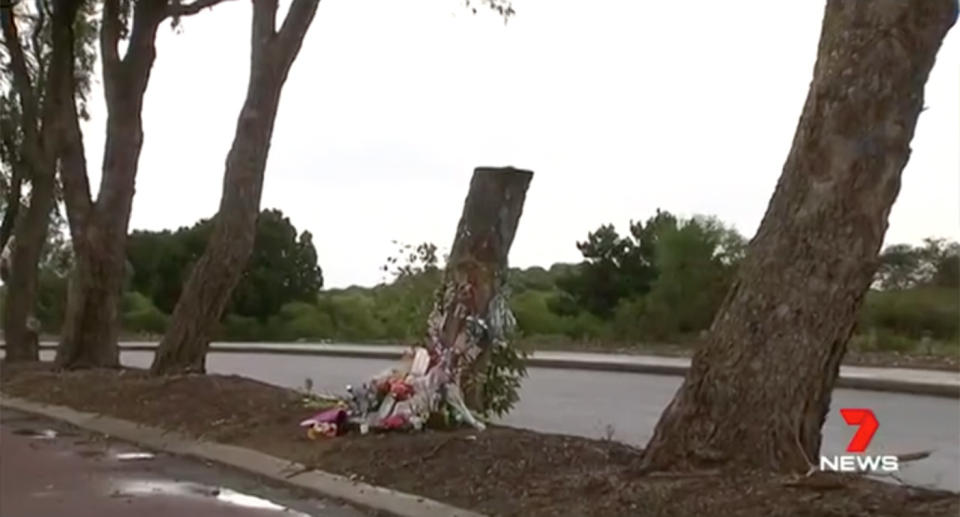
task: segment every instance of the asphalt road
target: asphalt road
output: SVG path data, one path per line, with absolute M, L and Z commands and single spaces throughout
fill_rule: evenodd
M 506 424 L 543 431 L 599 438 L 609 436 L 617 440 L 642 446 L 649 437 L 660 414 L 681 382 L 681 377 L 607 372 L 532 368 L 523 385 L 521 399 L 516 409 L 502 421 Z M 896 454 L 932 450 L 931 458 L 901 465 L 900 478 L 909 483 L 960 491 L 960 405 L 953 399 L 856 390 L 839 390 L 834 391 L 833 407 L 863 407 L 872 409 L 881 423 L 867 454 Z M 210 353 L 207 361 L 208 371 L 244 375 L 274 384 L 290 387 L 302 387 L 307 378 L 312 379 L 315 391 L 342 393 L 346 384 L 358 384 L 371 375 L 393 365 L 392 361 L 347 358 L 228 353 Z M 842 454 L 856 429 L 845 424 L 837 411 L 831 411 L 824 427 L 823 455 Z M 153 354 L 149 352 L 123 352 L 122 363 L 131 366 L 148 366 Z M 52 353 L 44 352 L 44 358 L 52 357 Z
M 211 517 L 360 517 L 365 514 L 348 507 L 265 485 L 261 480 L 229 470 L 164 454 L 156 454 L 57 422 L 5 409 L 0 424 L 0 514 L 4 517 L 112 517 L 136 515 L 140 517 L 198 516 Z

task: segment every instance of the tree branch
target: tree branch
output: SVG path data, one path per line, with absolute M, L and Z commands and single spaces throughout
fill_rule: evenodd
M 93 205 L 88 178 L 88 173 L 79 120 L 75 105 L 64 107 L 64 122 L 63 133 L 59 135 L 61 147 L 60 158 L 60 173 L 63 190 L 63 196 L 67 209 L 68 220 L 71 230 L 71 235 L 77 236 L 86 223 Z M 70 89 L 71 100 L 75 81 L 74 74 L 71 73 L 67 84 L 63 86 L 64 91 Z
M 147 51 L 155 55 L 155 41 L 157 28 L 165 16 L 165 0 L 141 0 L 134 3 L 133 16 L 128 48 L 122 60 L 125 65 L 141 61 Z
M 320 0 L 294 0 L 287 14 L 280 30 L 278 39 L 279 51 L 286 63 L 291 63 L 301 47 L 305 35 L 315 16 Z
M 127 51 L 121 61 L 122 71 L 124 79 L 131 82 L 125 84 L 123 88 L 129 88 L 132 95 L 127 97 L 142 103 L 143 93 L 146 89 L 150 71 L 153 65 L 156 55 L 156 48 L 155 44 L 157 29 L 166 17 L 166 0 L 140 0 L 134 3 L 132 26 Z M 128 106 L 127 109 L 139 114 L 140 107 Z M 108 98 L 108 105 L 112 100 Z
M 276 14 L 278 9 L 278 0 L 253 0 L 253 19 L 252 34 L 254 50 L 271 41 L 275 35 Z
M 53 167 L 58 161 L 64 198 L 72 236 L 77 239 L 92 207 L 82 136 L 74 93 L 76 89 L 76 72 L 73 64 L 75 51 L 73 26 L 82 0 L 58 0 L 53 14 L 52 33 L 53 48 L 47 82 L 49 102 L 45 105 L 44 122 L 45 138 L 48 142 L 49 162 Z M 116 8 L 115 0 L 106 0 L 107 4 L 113 3 Z M 119 22 L 119 15 L 113 18 Z
M 121 22 L 119 0 L 104 0 L 100 36 L 100 45 L 106 96 L 110 97 L 115 87 L 115 82 L 120 63 L 118 46 L 121 32 Z
M 179 2 L 172 2 L 167 8 L 166 16 L 176 18 L 193 15 L 199 13 L 202 9 L 210 8 L 226 0 L 194 0 L 193 2 L 186 4 Z
M 20 104 L 25 146 L 29 151 L 28 155 L 38 152 L 37 146 L 38 118 L 38 106 L 33 84 L 30 77 L 18 30 L 14 18 L 13 5 L 8 3 L 0 7 L 0 22 L 4 38 L 3 43 L 7 48 L 11 61 L 10 66 L 13 73 L 13 82 Z

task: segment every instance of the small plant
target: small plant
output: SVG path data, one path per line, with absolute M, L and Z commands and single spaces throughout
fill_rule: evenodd
M 519 392 L 521 381 L 527 374 L 525 363 L 527 356 L 527 351 L 505 344 L 492 345 L 490 352 L 490 359 L 488 363 L 483 386 L 483 394 L 484 406 L 481 411 L 484 417 L 496 416 L 500 417 L 512 410 L 519 398 Z

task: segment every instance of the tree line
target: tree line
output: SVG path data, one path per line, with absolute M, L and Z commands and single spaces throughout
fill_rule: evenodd
M 578 263 L 509 270 L 510 304 L 518 324 L 518 338 L 543 346 L 567 346 L 586 341 L 592 346 L 626 346 L 645 343 L 694 344 L 708 328 L 746 251 L 746 239 L 734 229 L 711 216 L 681 217 L 660 209 L 646 221 L 630 222 L 627 235 L 620 235 L 613 224 L 602 225 L 575 244 L 584 259 Z M 216 338 L 234 341 L 290 341 L 411 342 L 422 338 L 435 292 L 442 280 L 444 258 L 435 244 L 397 244 L 396 252 L 383 264 L 384 281 L 378 286 L 323 290 L 323 272 L 309 231 L 299 231 L 281 210 L 267 209 L 259 215 L 252 254 L 214 334 Z M 960 243 L 928 237 L 922 245 L 894 244 L 883 249 L 872 287 L 860 312 L 855 345 L 869 349 L 907 351 L 918 348 L 924 338 L 940 343 L 957 342 L 960 311 Z M 120 308 L 122 329 L 129 337 L 140 338 L 163 335 L 184 285 L 209 240 L 213 222 L 206 218 L 189 227 L 159 231 L 134 230 L 127 239 L 126 274 Z M 40 268 L 39 317 L 45 331 L 58 334 L 63 321 L 70 254 L 62 230 L 55 225 Z

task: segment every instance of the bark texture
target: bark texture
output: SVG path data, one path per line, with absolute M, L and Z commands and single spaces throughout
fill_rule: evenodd
M 910 154 L 910 143 L 923 102 L 924 86 L 942 41 L 957 16 L 957 0 L 927 0 L 922 2 L 829 0 L 826 7 L 814 76 L 787 161 L 768 209 L 732 287 L 713 322 L 707 342 L 696 353 L 684 383 L 663 413 L 645 452 L 644 467 L 651 470 L 691 469 L 733 465 L 802 473 L 817 464 L 821 441 L 821 428 L 830 405 L 831 392 L 864 295 L 872 280 L 890 209 L 899 191 L 901 174 Z
M 205 356 L 212 336 L 247 263 L 253 248 L 267 158 L 283 85 L 317 9 L 320 0 L 294 0 L 281 28 L 276 31 L 277 0 L 254 0 L 251 65 L 247 95 L 238 120 L 234 140 L 226 161 L 221 203 L 214 221 L 214 228 L 204 253 L 194 267 L 174 310 L 170 327 L 162 340 L 152 366 L 152 371 L 157 374 L 205 371 Z
M 10 361 L 39 361 L 38 336 L 39 329 L 31 328 L 29 321 L 33 316 L 36 304 L 39 284 L 39 262 L 47 236 L 54 195 L 53 188 L 54 176 L 44 174 L 35 177 L 31 187 L 30 203 L 23 218 L 17 226 L 11 257 L 11 267 L 7 287 L 3 318 L 4 338 L 7 348 L 6 358 Z
M 62 88 L 69 80 L 73 64 L 73 28 L 80 2 L 75 0 L 66 0 L 53 6 L 51 33 L 53 45 L 45 80 L 48 89 L 42 100 L 28 72 L 11 4 L 0 8 L 0 21 L 4 36 L 4 43 L 10 56 L 14 87 L 19 101 L 23 138 L 14 167 L 15 199 L 5 215 L 3 224 L 12 226 L 13 243 L 7 280 L 7 301 L 3 313 L 4 337 L 7 347 L 7 360 L 39 360 L 37 329 L 29 327 L 28 320 L 32 318 L 37 298 L 39 262 L 47 236 L 50 216 L 54 203 L 55 178 L 60 130 L 63 124 L 63 105 L 73 101 L 72 89 L 66 98 L 62 96 Z M 29 203 L 21 220 L 15 215 L 19 204 L 20 183 L 23 179 L 31 183 Z
M 62 129 L 61 174 L 75 260 L 69 284 L 66 313 L 56 360 L 62 368 L 115 367 L 119 364 L 118 338 L 119 332 L 118 306 L 125 276 L 127 231 L 134 194 L 139 157 L 143 142 L 142 106 L 156 54 L 155 39 L 158 28 L 165 19 L 190 15 L 217 4 L 221 0 L 197 0 L 189 4 L 164 0 L 141 0 L 133 3 L 132 23 L 125 53 L 122 57 L 119 48 L 123 26 L 122 0 L 105 0 L 103 4 L 100 43 L 105 101 L 107 108 L 107 134 L 99 193 L 95 202 L 91 196 L 79 122 L 75 107 L 66 110 Z M 69 88 L 73 88 L 74 79 L 71 74 Z
M 504 339 L 512 320 L 507 301 L 506 285 L 508 266 L 508 254 L 518 227 L 527 191 L 533 176 L 532 172 L 518 169 L 482 167 L 475 169 L 446 268 L 444 279 L 428 326 L 431 344 L 454 349 L 462 374 L 461 379 L 466 403 L 471 410 L 485 411 L 484 384 L 491 346 L 505 343 Z
M 132 29 L 126 55 L 121 59 L 118 49 L 122 20 L 119 0 L 106 0 L 104 4 L 100 43 L 103 66 L 104 91 L 107 108 L 107 134 L 99 193 L 95 203 L 91 199 L 85 171 L 64 167 L 64 185 L 75 260 L 69 284 L 66 312 L 56 359 L 58 365 L 65 368 L 112 367 L 120 364 L 117 343 L 119 332 L 118 306 L 124 275 L 126 236 L 135 187 L 135 180 L 143 138 L 141 114 L 143 99 L 156 53 L 154 41 L 159 24 L 167 17 L 166 3 L 159 0 L 146 0 L 135 3 Z M 64 134 L 76 139 L 70 123 Z M 74 141 L 71 150 L 76 153 Z

